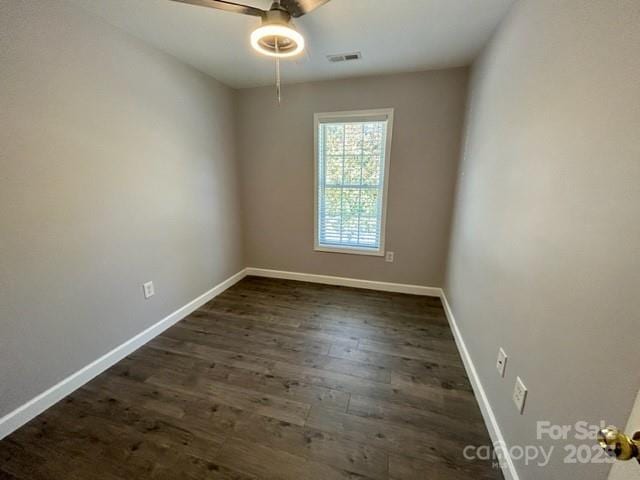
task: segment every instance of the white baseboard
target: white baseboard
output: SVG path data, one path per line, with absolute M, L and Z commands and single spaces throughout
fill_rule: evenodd
M 8 435 L 131 353 L 248 275 L 334 285 L 418 295 L 440 297 L 458 348 L 478 402 L 486 425 L 493 442 L 500 442 L 505 445 L 504 439 L 494 414 L 444 292 L 441 288 L 366 280 L 332 276 L 274 270 L 248 267 L 237 273 L 156 323 L 50 388 L 0 419 L 0 440 Z M 506 480 L 520 480 L 511 458 L 507 454 L 503 472 Z
M 389 292 L 403 293 L 426 296 L 440 297 L 441 293 L 441 288 L 415 285 L 366 280 L 334 276 L 283 271 L 249 267 L 245 270 L 247 275 L 281 279 L 293 280 L 332 285 L 343 286 Z
M 519 480 L 518 474 L 512 459 L 508 454 L 505 441 L 494 413 L 481 382 L 472 359 L 467 348 L 449 304 L 445 294 L 441 289 L 441 299 L 458 349 L 463 361 L 467 374 L 469 378 L 490 436 L 495 445 L 496 442 L 505 447 L 502 450 L 504 454 L 504 461 L 502 465 L 502 471 L 506 480 Z
M 246 276 L 246 269 L 243 269 L 161 320 L 94 361 L 45 391 L 0 419 L 0 440 L 8 435 L 104 371 L 136 350 L 167 329 L 239 281 Z

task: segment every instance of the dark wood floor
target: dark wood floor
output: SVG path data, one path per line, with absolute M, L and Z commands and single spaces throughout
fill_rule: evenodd
M 258 479 L 500 479 L 502 475 L 489 464 L 464 460 L 463 446 L 491 444 L 438 299 L 287 281 L 248 277 L 106 372 L 0 442 L 0 479 L 38 480 L 43 479 Z

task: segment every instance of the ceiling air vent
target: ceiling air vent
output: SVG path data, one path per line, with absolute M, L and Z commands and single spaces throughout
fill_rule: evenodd
M 358 60 L 362 57 L 360 52 L 355 52 L 351 53 L 339 54 L 328 55 L 327 58 L 331 63 L 336 63 L 341 62 Z

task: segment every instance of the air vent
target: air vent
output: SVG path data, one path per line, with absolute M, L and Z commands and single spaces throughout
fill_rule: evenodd
M 349 61 L 353 61 L 361 59 L 362 57 L 360 52 L 354 52 L 352 53 L 338 54 L 328 55 L 327 58 L 331 63 L 335 63 Z

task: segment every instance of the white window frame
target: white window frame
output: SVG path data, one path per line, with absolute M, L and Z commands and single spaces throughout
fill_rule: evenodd
M 318 113 L 314 113 L 314 250 L 320 252 L 376 256 L 381 257 L 385 255 L 385 246 L 388 188 L 394 113 L 394 108 L 384 108 L 379 109 Z M 372 121 L 387 119 L 387 126 L 384 162 L 382 212 L 380 230 L 380 244 L 378 249 L 372 249 L 364 247 L 352 247 L 340 246 L 334 247 L 319 244 L 319 220 L 318 216 L 319 198 L 319 170 L 320 162 L 318 144 L 318 131 L 321 123 L 357 121 Z

